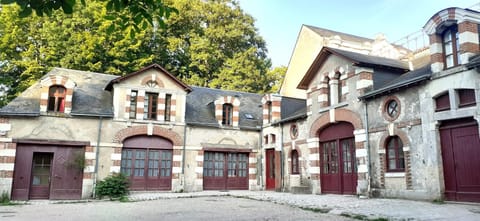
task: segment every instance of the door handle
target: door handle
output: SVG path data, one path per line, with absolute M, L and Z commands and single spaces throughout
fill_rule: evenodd
M 56 175 L 53 177 L 60 179 L 61 179 L 61 176 Z

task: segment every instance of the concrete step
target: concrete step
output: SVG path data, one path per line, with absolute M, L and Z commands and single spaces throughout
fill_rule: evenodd
M 310 194 L 312 193 L 310 187 L 308 186 L 293 186 L 292 188 L 291 186 L 291 191 L 289 191 L 293 194 Z

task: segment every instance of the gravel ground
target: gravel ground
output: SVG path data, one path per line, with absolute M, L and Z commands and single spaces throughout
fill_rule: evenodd
M 211 191 L 188 193 L 170 193 L 166 192 L 152 193 L 145 193 L 139 192 L 133 193 L 128 197 L 132 202 L 125 203 L 95 200 L 87 202 L 83 201 L 79 203 L 69 202 L 47 201 L 29 201 L 28 205 L 0 207 L 0 220 L 83 220 L 188 220 L 318 220 L 350 220 L 347 218 L 366 220 L 384 219 L 391 220 L 445 220 L 476 221 L 480 220 L 480 204 L 445 203 L 441 204 L 427 202 L 396 199 L 360 199 L 355 196 L 339 195 L 309 195 L 262 191 L 231 191 L 227 192 Z

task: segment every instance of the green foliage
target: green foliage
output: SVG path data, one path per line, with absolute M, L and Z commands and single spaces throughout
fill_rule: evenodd
M 4 206 L 17 205 L 17 203 L 15 203 L 11 202 L 10 198 L 10 194 L 7 192 L 5 191 L 4 190 L 0 196 L 0 206 Z
M 128 0 L 102 0 L 102 2 L 106 2 L 105 7 L 108 13 L 105 19 L 114 20 L 109 29 L 109 32 L 112 32 L 114 28 L 120 28 L 128 31 L 130 37 L 134 38 L 136 33 L 140 32 L 140 28 L 145 29 L 148 24 L 153 25 L 155 21 L 160 27 L 165 28 L 164 19 L 169 17 L 171 13 L 178 13 L 177 9 L 164 5 L 163 0 L 150 0 L 146 1 Z M 24 18 L 30 16 L 34 10 L 37 16 L 41 16 L 46 15 L 51 16 L 54 11 L 61 10 L 66 14 L 71 14 L 77 10 L 75 7 L 77 0 L 0 0 L 0 4 L 9 4 L 16 3 L 20 8 L 18 15 L 19 17 Z M 86 6 L 87 4 L 85 0 L 81 0 L 82 6 Z
M 84 6 L 77 4 L 74 8 L 75 13 L 67 14 L 57 10 L 52 12 L 49 17 L 34 15 L 19 19 L 18 14 L 21 8 L 15 4 L 1 5 L 0 16 L 0 85 L 9 89 L 4 94 L 0 93 L 0 107 L 5 104 L 34 83 L 54 67 L 59 67 L 103 73 L 121 75 L 131 73 L 153 63 L 159 63 L 171 73 L 188 84 L 207 87 L 257 93 L 276 92 L 284 73 L 278 69 L 270 70 L 271 63 L 267 56 L 266 42 L 259 36 L 252 17 L 244 13 L 235 0 L 163 0 L 165 7 L 176 8 L 182 13 L 174 13 L 164 20 L 168 25 L 167 29 L 158 28 L 162 24 L 155 25 L 139 23 L 139 30 L 135 29 L 135 38 L 125 37 L 131 35 L 129 28 L 124 30 L 115 28 L 116 21 L 119 17 L 107 11 L 108 0 L 91 0 Z M 111 3 L 111 7 L 116 13 L 117 3 Z M 117 13 L 127 13 L 121 10 Z
M 96 187 L 96 194 L 97 198 L 101 199 L 106 196 L 108 196 L 110 200 L 117 199 L 121 199 L 125 197 L 128 193 L 129 184 L 128 180 L 126 176 L 120 173 L 116 174 L 114 174 L 109 176 L 103 180 L 98 182 L 97 186 Z

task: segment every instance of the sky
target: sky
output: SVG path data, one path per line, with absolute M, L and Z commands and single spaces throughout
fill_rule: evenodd
M 480 0 L 347 0 L 264 0 L 238 0 L 242 9 L 256 19 L 255 25 L 266 42 L 273 67 L 287 66 L 294 48 L 301 26 L 304 24 L 373 39 L 380 33 L 384 34 L 389 42 L 394 42 L 421 29 L 432 16 L 439 11 L 449 7 L 467 8 L 480 3 Z M 475 9 L 479 10 L 479 5 Z

